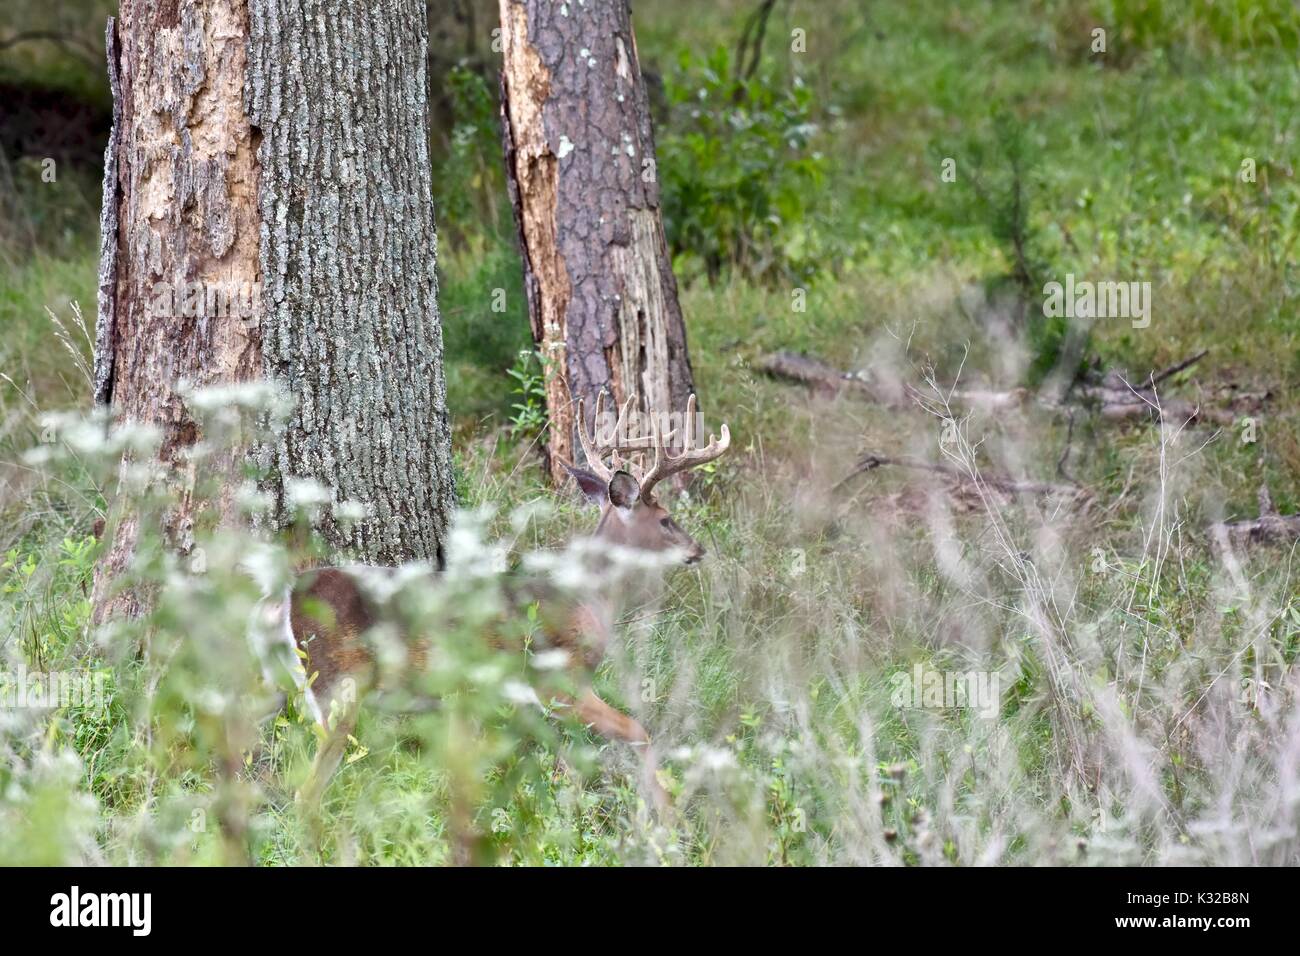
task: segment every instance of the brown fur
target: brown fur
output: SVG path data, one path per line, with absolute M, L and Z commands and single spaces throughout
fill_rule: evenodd
M 304 573 L 291 595 L 290 621 L 295 641 L 302 654 L 309 683 L 327 716 L 330 702 L 344 677 L 354 679 L 358 696 L 375 683 L 374 660 L 366 641 L 366 632 L 384 619 L 382 611 L 372 605 L 355 575 L 346 568 L 324 568 Z M 531 588 L 513 595 L 520 607 L 535 601 L 542 605 L 541 631 L 536 641 L 541 648 L 559 648 L 570 652 L 575 666 L 590 671 L 603 660 L 609 636 L 607 615 L 597 603 L 573 603 Z M 414 670 L 424 666 L 428 651 L 428 642 L 404 636 L 408 652 L 406 662 Z M 512 649 L 498 630 L 482 635 L 489 645 L 501 650 Z
M 386 618 L 382 609 L 374 607 L 354 574 L 343 568 L 325 568 L 303 573 L 291 596 L 290 621 L 295 642 L 302 652 L 310 687 L 329 726 L 300 798 L 317 801 L 346 750 L 347 737 L 355 726 L 356 706 L 374 682 L 374 660 L 364 638 L 367 631 Z M 519 607 L 535 602 L 542 608 L 539 645 L 569 651 L 574 682 L 582 689 L 573 696 L 556 696 L 580 721 L 605 737 L 638 746 L 642 754 L 646 785 L 660 808 L 667 808 L 667 797 L 657 779 L 649 735 L 638 721 L 605 703 L 590 689 L 590 675 L 605 656 L 615 611 L 608 598 L 578 603 L 530 586 L 511 598 Z M 634 478 L 622 471 L 606 483 L 588 471 L 572 470 L 582 489 L 601 507 L 601 517 L 593 536 L 611 545 L 651 552 L 680 551 L 688 564 L 702 559 L 705 550 L 671 518 L 666 509 L 650 494 L 643 494 Z M 422 667 L 427 645 L 407 638 L 410 666 Z M 499 633 L 484 635 L 497 648 L 505 643 Z M 350 688 L 343 682 L 349 678 L 355 682 Z
M 606 504 L 594 536 L 611 544 L 652 552 L 662 552 L 676 549 L 684 552 L 684 561 L 689 564 L 699 561 L 706 554 L 705 549 L 677 524 L 664 507 L 653 496 L 648 500 L 638 497 L 630 507 L 620 508 Z
M 321 701 L 323 709 L 328 713 L 328 701 L 342 678 L 349 675 L 362 681 L 369 675 L 373 662 L 363 640 L 363 634 L 377 622 L 377 616 L 366 600 L 356 580 L 343 569 L 325 568 L 307 573 L 292 593 L 290 619 L 295 640 L 304 657 L 304 664 L 313 691 Z

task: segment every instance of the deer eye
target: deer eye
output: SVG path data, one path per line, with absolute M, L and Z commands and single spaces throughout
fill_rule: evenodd
M 673 526 L 673 520 L 669 517 L 665 517 L 660 520 L 660 526 L 667 530 L 672 530 Z

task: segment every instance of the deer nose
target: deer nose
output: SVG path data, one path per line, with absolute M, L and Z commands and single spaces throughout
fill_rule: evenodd
M 708 552 L 701 546 L 696 543 L 687 555 L 685 561 L 686 565 L 693 565 L 699 563 Z

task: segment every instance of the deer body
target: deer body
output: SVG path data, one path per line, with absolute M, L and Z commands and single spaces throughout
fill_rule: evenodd
M 299 798 L 313 803 L 319 799 L 344 754 L 360 701 L 377 683 L 376 661 L 365 635 L 377 626 L 393 622 L 394 614 L 366 583 L 393 574 L 396 570 L 356 566 L 322 568 L 304 572 L 287 592 L 264 606 L 263 626 L 292 653 L 292 671 L 312 715 L 325 734 Z M 727 428 L 704 449 L 693 449 L 688 438 L 679 456 L 669 456 L 664 446 L 667 437 L 655 435 L 652 443 L 626 447 L 655 450 L 654 466 L 643 470 L 640 480 L 625 469 L 604 466 L 603 459 L 613 448 L 599 448 L 583 430 L 581 401 L 577 420 L 589 468 L 568 468 L 585 496 L 601 510 L 593 539 L 611 547 L 656 553 L 673 552 L 690 565 L 702 559 L 705 550 L 675 522 L 653 494 L 654 485 L 668 475 L 722 455 L 730 442 Z M 591 674 L 604 658 L 619 609 L 615 594 L 597 594 L 580 600 L 526 590 L 519 596 L 541 608 L 541 645 L 566 652 L 573 686 L 579 689 L 572 695 L 556 695 L 555 701 L 600 735 L 639 747 L 643 762 L 645 783 L 657 805 L 666 806 L 666 796 L 655 775 L 656 765 L 648 734 L 638 721 L 608 705 L 590 689 Z M 425 667 L 429 642 L 403 634 L 408 668 Z M 496 632 L 483 635 L 490 644 L 504 649 L 509 642 Z M 694 414 L 694 395 L 689 402 L 688 421 Z M 619 420 L 623 422 L 632 403 L 630 398 Z

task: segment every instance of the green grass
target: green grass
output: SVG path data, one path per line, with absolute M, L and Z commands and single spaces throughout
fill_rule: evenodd
M 778 85 L 798 74 L 814 93 L 827 179 L 816 224 L 844 261 L 806 285 L 806 311 L 794 310 L 795 285 L 695 278 L 681 289 L 697 382 L 708 420 L 730 422 L 734 449 L 675 512 L 712 553 L 705 566 L 675 574 L 659 615 L 629 625 L 597 677 L 600 691 L 642 718 L 664 750 L 681 819 L 661 827 L 644 811 L 631 754 L 570 727 L 543 728 L 463 694 L 449 712 L 479 730 L 456 737 L 448 714 L 400 717 L 367 713 L 314 834 L 291 802 L 315 743 L 294 707 L 235 742 L 199 705 L 211 665 L 176 620 L 204 609 L 204 632 L 218 642 L 251 597 L 219 547 L 199 593 L 162 574 L 177 604 L 160 641 L 177 659 L 124 655 L 91 640 L 87 625 L 88 536 L 110 468 L 90 456 L 32 464 L 20 456 L 43 436 L 38 412 L 80 407 L 86 390 L 44 310 L 68 320 L 70 299 L 94 311 L 94 181 L 26 202 L 38 247 L 7 241 L 0 261 L 0 456 L 0 653 L 9 664 L 53 666 L 85 655 L 114 674 L 107 713 L 0 714 L 0 861 L 213 863 L 228 859 L 220 820 L 243 815 L 255 861 L 432 864 L 449 861 L 448 812 L 458 794 L 471 794 L 485 842 L 503 861 L 529 864 L 726 863 L 1275 863 L 1300 861 L 1295 816 L 1279 802 L 1290 786 L 1300 608 L 1288 550 L 1260 550 L 1234 577 L 1206 547 L 1205 524 L 1223 516 L 1252 516 L 1262 481 L 1283 511 L 1300 509 L 1299 359 L 1296 14 L 1287 4 L 782 4 L 772 18 L 764 68 Z M 1039 409 L 969 418 L 954 457 L 1051 481 L 1070 433 L 1069 472 L 1093 493 L 1086 512 L 1022 502 L 985 511 L 904 506 L 919 476 L 880 469 L 833 491 L 861 450 L 938 456 L 942 424 L 924 413 L 809 395 L 754 371 L 763 353 L 784 347 L 918 386 L 931 366 L 938 381 L 1010 387 L 1025 379 L 1036 354 L 1021 335 L 1002 334 L 999 299 L 1015 253 L 972 183 L 1006 181 L 1003 116 L 1026 137 L 1026 231 L 1047 275 L 1151 281 L 1156 301 L 1149 329 L 1104 319 L 1092 330 L 1092 355 L 1139 377 L 1205 347 L 1210 356 L 1166 386 L 1170 393 L 1212 401 L 1218 386 L 1272 392 L 1251 445 L 1234 429 L 1195 428 L 1175 437 L 1149 425 L 1116 426 Z M 440 295 L 462 499 L 498 508 L 487 536 L 510 535 L 508 516 L 526 503 L 552 500 L 527 440 L 510 438 L 511 367 L 529 335 L 513 240 L 501 225 L 444 222 Z M 637 5 L 639 51 L 648 67 L 671 71 L 683 44 L 699 57 L 735 40 L 750 3 Z M 889 678 L 915 666 L 999 672 L 1005 689 L 998 718 L 892 706 Z M 591 526 L 591 515 L 564 499 L 516 538 L 515 553 L 552 549 Z M 252 757 L 233 779 L 219 765 L 245 742 Z M 1089 55 L 1090 29 L 1107 27 L 1108 53 Z M 807 30 L 808 53 L 789 51 L 791 29 Z M 1245 157 L 1256 160 L 1257 182 L 1237 178 Z M 439 210 L 502 209 L 459 199 Z M 956 183 L 939 178 L 946 157 L 956 159 Z

